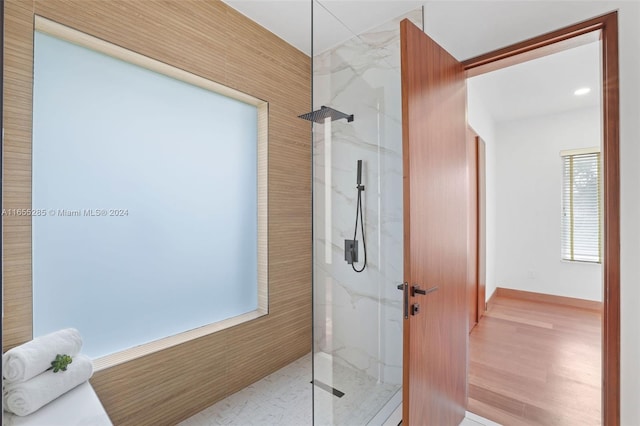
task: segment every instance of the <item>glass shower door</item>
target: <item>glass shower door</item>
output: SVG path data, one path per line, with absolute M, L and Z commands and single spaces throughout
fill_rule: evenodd
M 402 293 L 396 289 L 403 280 L 402 139 L 399 23 L 405 16 L 421 25 L 421 11 L 417 10 L 365 33 L 356 34 L 336 20 L 326 5 L 314 1 L 313 108 L 316 113 L 308 116 L 313 122 L 313 221 L 314 225 L 313 335 L 314 425 L 353 425 L 382 424 L 401 403 L 402 367 Z M 333 46 L 323 46 L 318 42 L 321 31 L 332 31 L 336 38 L 342 34 L 345 41 Z M 351 264 L 346 260 L 355 256 L 349 245 L 356 239 L 357 261 Z M 359 160 L 361 163 L 361 179 L 358 183 Z M 323 107 L 329 107 L 338 112 L 332 113 Z

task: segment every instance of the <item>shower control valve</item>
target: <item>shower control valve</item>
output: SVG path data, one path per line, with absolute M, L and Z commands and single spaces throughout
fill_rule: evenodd
M 345 261 L 349 264 L 353 264 L 354 262 L 358 262 L 358 240 L 345 240 Z

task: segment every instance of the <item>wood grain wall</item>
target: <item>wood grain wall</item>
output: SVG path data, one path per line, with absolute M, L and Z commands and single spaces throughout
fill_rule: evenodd
M 308 57 L 220 1 L 208 0 L 126 1 L 45 0 L 6 0 L 5 5 L 4 79 L 4 147 L 3 208 L 31 208 L 31 160 L 33 29 L 34 13 L 134 51 L 228 86 L 269 102 L 269 163 L 268 167 L 269 245 L 269 314 L 259 319 L 158 352 L 96 373 L 91 381 L 115 425 L 171 425 L 189 417 L 220 399 L 243 388 L 311 350 L 311 198 L 310 141 L 309 124 L 295 117 L 310 110 L 310 61 Z M 31 218 L 4 217 L 3 228 L 4 304 L 3 351 L 32 338 Z

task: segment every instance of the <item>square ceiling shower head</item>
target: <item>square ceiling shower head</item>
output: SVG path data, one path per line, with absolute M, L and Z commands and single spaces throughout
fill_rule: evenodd
M 321 106 L 322 107 L 318 110 L 298 116 L 300 118 L 318 123 L 324 123 L 326 118 L 330 117 L 332 121 L 338 120 L 343 118 L 347 119 L 347 122 L 351 122 L 355 119 L 353 114 L 349 115 L 346 114 L 329 107 Z

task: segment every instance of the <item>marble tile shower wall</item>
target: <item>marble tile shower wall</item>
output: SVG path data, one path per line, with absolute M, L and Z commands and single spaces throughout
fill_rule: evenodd
M 359 370 L 383 383 L 401 384 L 402 368 L 402 296 L 396 287 L 403 279 L 402 136 L 399 22 L 406 17 L 420 27 L 422 20 L 421 10 L 416 10 L 314 57 L 314 110 L 323 104 L 356 117 L 352 123 L 341 120 L 332 122 L 330 126 L 314 124 L 314 197 L 315 285 L 314 352 L 331 356 L 333 362 Z M 367 267 L 363 273 L 355 273 L 344 259 L 344 240 L 353 238 L 356 213 L 356 160 L 363 160 L 363 200 L 367 257 Z M 363 253 L 362 236 L 358 229 L 360 260 Z

